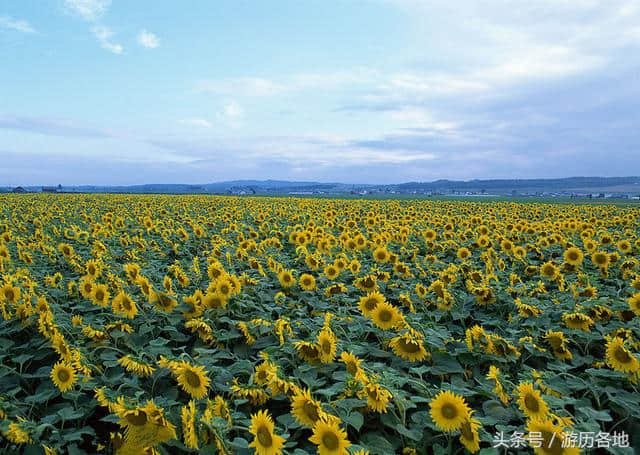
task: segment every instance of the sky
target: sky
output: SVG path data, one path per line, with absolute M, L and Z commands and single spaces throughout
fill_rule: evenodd
M 119 185 L 153 183 L 205 183 L 239 179 L 264 179 L 356 183 L 394 183 L 442 179 L 547 178 L 574 176 L 625 176 L 640 175 L 640 0 L 531 0 L 523 3 L 504 0 L 331 0 L 191 0 L 187 2 L 148 0 L 0 0 L 0 185 Z

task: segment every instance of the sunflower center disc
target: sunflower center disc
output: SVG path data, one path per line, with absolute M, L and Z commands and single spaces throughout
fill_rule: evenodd
M 456 409 L 454 405 L 450 404 L 445 404 L 442 408 L 442 415 L 447 419 L 454 419 L 457 415 L 458 414 Z
M 312 403 L 307 401 L 303 406 L 303 410 L 305 414 L 308 418 L 314 422 L 318 420 L 319 417 L 316 406 Z
M 415 343 L 409 341 L 409 342 L 402 340 L 401 344 L 401 348 L 404 352 L 411 353 L 415 353 L 419 351 L 419 346 Z
M 190 386 L 196 388 L 198 387 L 202 384 L 198 375 L 190 371 L 186 371 L 185 376 L 187 382 Z
M 461 433 L 464 438 L 468 440 L 472 440 L 473 439 L 473 435 L 470 423 L 467 421 L 465 421 L 462 426 L 461 429 Z
M 631 358 L 629 354 L 621 347 L 617 347 L 614 353 L 614 357 L 621 363 L 625 364 L 630 362 Z
M 332 451 L 338 449 L 339 445 L 339 441 L 336 435 L 332 433 L 325 433 L 322 438 L 323 445 L 328 449 Z
M 63 383 L 67 382 L 70 378 L 70 375 L 68 371 L 63 369 L 61 370 L 59 370 L 57 374 L 59 380 Z
M 271 435 L 267 428 L 263 427 L 262 427 L 257 431 L 257 436 L 258 440 L 263 447 L 271 447 L 273 443 Z
M 524 401 L 527 408 L 528 409 L 534 413 L 539 411 L 539 404 L 537 399 L 533 395 L 529 394 L 525 397 Z
M 134 412 L 129 414 L 126 416 L 126 420 L 131 424 L 137 426 L 141 426 L 146 424 L 147 420 L 147 416 L 145 412 L 143 411 L 137 411 L 139 412 Z

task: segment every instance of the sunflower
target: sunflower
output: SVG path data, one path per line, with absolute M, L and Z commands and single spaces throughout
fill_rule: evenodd
M 527 429 L 530 440 L 530 445 L 534 447 L 534 452 L 539 455 L 578 455 L 581 450 L 577 447 L 563 447 L 563 442 L 565 439 L 565 434 L 562 427 L 554 424 L 551 420 L 545 419 L 530 419 L 527 424 Z M 534 441 L 533 436 L 534 434 L 536 438 Z
M 178 302 L 167 294 L 162 292 L 156 291 L 152 291 L 150 295 L 150 302 L 154 303 L 154 307 L 160 311 L 168 313 L 171 313 L 174 307 L 177 306 Z
M 118 359 L 118 363 L 123 366 L 126 371 L 133 373 L 139 376 L 144 377 L 152 375 L 155 370 L 150 364 L 134 359 L 131 355 L 126 355 Z
M 316 282 L 314 276 L 310 274 L 306 273 L 305 273 L 300 276 L 299 280 L 299 284 L 302 289 L 306 291 L 312 291 L 316 289 Z
M 631 242 L 625 239 L 623 239 L 618 241 L 616 245 L 619 251 L 624 254 L 628 254 L 632 252 L 632 247 Z
M 341 271 L 345 270 L 348 264 L 346 257 L 339 257 L 334 261 L 334 265 Z
M 591 257 L 592 262 L 597 266 L 602 269 L 606 269 L 608 267 L 610 260 L 609 256 L 606 252 L 600 251 L 594 251 Z
M 263 386 L 269 384 L 271 374 L 277 370 L 277 366 L 272 363 L 268 361 L 265 361 L 255 368 L 254 378 L 254 382 L 259 385 Z
M 633 296 L 628 299 L 628 303 L 630 308 L 636 315 L 640 317 L 640 293 L 635 293 Z
M 176 374 L 178 382 L 182 389 L 195 399 L 203 398 L 207 394 L 210 381 L 203 366 L 194 366 L 184 362 L 180 362 L 178 367 L 174 373 Z
M 515 298 L 515 304 L 518 310 L 519 315 L 524 318 L 534 318 L 540 315 L 542 311 L 537 307 L 523 303 L 519 298 Z
M 139 287 L 141 291 L 147 298 L 151 299 L 152 295 L 154 294 L 153 287 L 147 278 L 142 276 L 143 275 L 139 275 L 136 279 L 135 282 Z
M 121 290 L 112 301 L 112 308 L 115 314 L 132 319 L 135 317 L 138 312 L 138 309 L 136 304 L 128 294 Z
M 327 279 L 332 280 L 336 279 L 340 273 L 340 270 L 333 264 L 328 264 L 324 269 L 324 273 L 327 278 Z
M 359 398 L 367 398 L 367 405 L 370 410 L 380 413 L 386 413 L 388 404 L 392 396 L 390 392 L 382 387 L 377 383 L 366 381 L 363 386 L 362 390 L 358 394 Z
M 566 313 L 562 315 L 563 321 L 568 328 L 577 329 L 585 331 L 590 331 L 590 326 L 594 324 L 594 322 L 592 318 L 585 314 L 575 312 L 573 313 Z
M 378 292 L 370 292 L 365 296 L 361 297 L 359 301 L 359 307 L 364 316 L 371 317 L 372 312 L 378 305 L 382 303 L 387 303 L 384 295 Z
M 299 423 L 313 428 L 317 421 L 325 414 L 319 401 L 313 399 L 309 390 L 305 389 L 306 390 L 301 390 L 293 397 L 291 405 L 292 409 L 291 413 Z
M 85 265 L 85 267 L 86 275 L 89 276 L 94 279 L 97 278 L 101 275 L 102 271 L 102 264 L 99 262 L 95 260 L 88 260 Z
M 278 273 L 278 279 L 282 287 L 286 289 L 292 287 L 296 282 L 292 272 L 288 270 L 283 270 Z
M 158 444 L 165 442 L 176 437 L 175 427 L 164 416 L 164 410 L 156 406 L 152 401 L 148 401 L 145 406 L 127 410 L 116 411 L 121 417 L 119 424 L 124 430 L 124 441 L 120 441 L 121 446 L 118 453 L 143 453 L 147 448 L 151 448 Z
M 196 419 L 196 409 L 194 400 L 190 400 L 188 404 L 182 407 L 181 411 L 181 415 L 184 443 L 187 448 L 194 449 L 199 449 L 199 443 L 195 425 Z
M 545 335 L 545 341 L 550 344 L 553 349 L 559 349 L 561 346 L 565 345 L 567 341 L 564 336 L 564 333 L 560 332 L 556 332 L 548 331 Z
M 488 236 L 486 235 L 482 235 L 477 238 L 476 243 L 479 247 L 486 248 L 489 246 L 490 246 L 491 242 Z
M 617 371 L 625 373 L 635 373 L 640 371 L 640 363 L 633 353 L 625 347 L 625 341 L 619 337 L 614 337 L 609 339 L 606 345 L 606 363 L 612 368 Z
M 329 297 L 348 292 L 347 291 L 347 289 L 345 285 L 341 283 L 336 283 L 326 288 L 324 293 L 325 297 Z
M 131 283 L 136 283 L 140 274 L 141 269 L 139 265 L 134 263 L 128 263 L 123 266 L 123 267 L 127 276 Z
M 482 425 L 480 423 L 477 419 L 472 418 L 465 420 L 460 428 L 460 432 L 461 432 L 459 440 L 465 446 L 467 450 L 473 453 L 479 451 L 480 447 L 479 445 L 480 441 L 478 432 L 478 428 Z
M 433 242 L 435 241 L 437 237 L 437 232 L 432 229 L 427 229 L 423 234 L 424 237 L 426 241 Z
M 298 341 L 293 343 L 297 351 L 299 356 L 304 360 L 310 363 L 315 363 L 319 361 L 320 355 L 320 350 L 317 344 L 304 341 Z
M 20 426 L 20 422 L 13 422 L 8 425 L 6 431 L 2 431 L 2 434 L 11 442 L 15 444 L 19 444 L 32 443 L 33 441 L 28 431 Z
M 262 405 L 269 399 L 269 395 L 266 391 L 261 388 L 257 386 L 243 386 L 238 383 L 237 378 L 233 378 L 231 388 L 232 393 L 239 398 L 246 399 L 250 401 L 250 403 L 257 406 Z
M 372 311 L 370 316 L 375 325 L 379 328 L 384 330 L 391 329 L 403 321 L 402 313 L 394 306 L 387 302 L 383 302 L 378 304 L 374 310 Z
M 52 368 L 50 376 L 53 382 L 58 389 L 62 392 L 66 392 L 72 388 L 76 380 L 76 374 L 74 369 L 72 365 L 68 363 L 64 362 L 58 362 Z
M 74 251 L 73 246 L 70 245 L 66 243 L 60 243 L 58 246 L 58 250 L 62 253 L 65 258 L 69 259 L 74 255 Z
M 316 342 L 317 347 L 319 354 L 319 360 L 323 363 L 329 363 L 333 362 L 336 354 L 337 346 L 337 341 L 335 336 L 333 332 L 330 328 L 323 328 L 318 335 Z
M 204 308 L 217 309 L 223 309 L 227 307 L 228 301 L 220 294 L 216 292 L 207 292 L 202 298 L 202 305 Z
M 329 416 L 318 420 L 313 428 L 313 435 L 308 439 L 317 446 L 318 455 L 348 455 L 348 448 L 351 444 L 347 438 L 347 433 L 339 427 L 339 420 L 334 417 Z
M 274 433 L 274 422 L 267 410 L 261 410 L 251 416 L 251 424 L 249 431 L 254 437 L 253 441 L 249 444 L 249 447 L 254 447 L 257 455 L 277 455 L 282 454 L 282 450 L 285 440 L 283 437 L 279 436 Z
M 305 263 L 310 269 L 314 271 L 318 270 L 321 265 L 321 262 L 319 258 L 313 255 L 306 255 L 305 259 Z
M 378 286 L 377 281 L 378 279 L 376 275 L 372 274 L 358 278 L 353 282 L 354 286 L 364 292 L 372 292 L 378 290 Z
M 528 382 L 524 382 L 519 384 L 516 390 L 518 395 L 518 404 L 522 412 L 529 418 L 539 419 L 544 418 L 548 415 L 549 409 L 546 403 L 543 399 L 539 391 L 535 390 L 532 383 Z
M 579 248 L 575 247 L 570 247 L 564 252 L 563 257 L 565 262 L 573 266 L 579 266 L 582 264 L 584 256 L 582 252 Z
M 228 300 L 233 293 L 233 286 L 230 280 L 226 278 L 220 278 L 216 283 L 215 292 L 223 298 L 223 299 Z
M 0 302 L 6 302 L 17 306 L 18 301 L 20 300 L 21 292 L 20 288 L 13 286 L 9 283 L 5 283 L 0 289 Z
M 446 291 L 446 287 L 445 283 L 441 280 L 437 280 L 433 281 L 428 288 L 429 292 L 433 292 L 438 298 L 444 298 Z
M 486 376 L 488 380 L 489 379 L 493 380 L 495 384 L 493 389 L 493 393 L 496 394 L 505 405 L 509 402 L 510 398 L 505 392 L 502 384 L 500 380 L 500 369 L 491 364 L 488 372 Z
M 417 337 L 412 336 L 408 333 L 405 334 L 392 338 L 389 344 L 395 354 L 400 357 L 411 362 L 422 361 L 428 356 L 422 340 Z
M 108 306 L 110 298 L 110 294 L 106 285 L 102 284 L 97 285 L 93 286 L 92 292 L 90 297 L 92 302 L 97 306 L 104 307 Z
M 204 412 L 204 416 L 205 420 L 210 420 L 213 418 L 221 418 L 227 420 L 228 423 L 232 424 L 232 419 L 231 412 L 227 403 L 221 395 L 216 395 L 213 401 L 208 399 L 206 408 Z
M 381 246 L 381 247 L 376 248 L 373 252 L 373 256 L 374 260 L 378 263 L 385 263 L 389 261 L 390 257 L 390 255 L 387 249 Z
M 560 273 L 558 268 L 557 267 L 554 263 L 549 261 L 549 262 L 544 263 L 540 268 L 540 275 L 552 281 L 556 279 Z
M 445 432 L 449 432 L 457 430 L 461 428 L 465 421 L 470 419 L 471 412 L 463 397 L 449 391 L 441 391 L 430 403 L 430 414 L 433 421 L 439 429 Z
M 592 286 L 586 286 L 585 288 L 580 291 L 578 295 L 581 297 L 586 297 L 584 298 L 591 299 L 597 297 L 598 293 L 598 289 Z
M 183 303 L 187 310 L 183 312 L 185 319 L 189 319 L 196 318 L 202 315 L 203 310 L 202 305 L 202 300 L 203 296 L 200 290 L 198 290 L 191 296 L 187 296 L 183 298 Z
M 346 368 L 347 372 L 355 377 L 359 376 L 362 371 L 360 366 L 363 361 L 360 359 L 351 352 L 343 351 L 340 357 L 340 361 L 344 363 Z
M 462 247 L 458 249 L 456 254 L 457 256 L 460 260 L 464 260 L 470 257 L 471 255 L 471 253 L 469 249 L 465 247 Z
M 167 275 L 165 275 L 163 279 L 163 287 L 167 293 L 167 294 L 172 295 L 174 295 L 173 286 L 173 282 L 171 278 Z
M 567 345 L 568 342 L 564 336 L 564 333 L 560 331 L 550 331 L 550 330 L 545 333 L 544 339 L 551 347 L 555 357 L 562 360 L 569 360 L 573 357 L 571 352 L 568 350 Z
M 5 262 L 9 262 L 10 260 L 10 254 L 8 248 L 4 245 L 0 243 L 0 262 L 7 261 Z
M 523 260 L 526 256 L 527 251 L 526 250 L 524 247 L 520 246 L 517 246 L 513 249 L 513 253 L 516 258 L 520 260 Z

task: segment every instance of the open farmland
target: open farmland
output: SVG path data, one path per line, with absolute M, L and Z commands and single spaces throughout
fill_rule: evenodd
M 189 196 L 71 195 L 0 195 L 0 360 L 0 447 L 7 453 L 212 453 L 305 454 L 492 453 L 498 433 L 512 445 L 514 432 L 524 435 L 517 449 L 556 454 L 581 452 L 579 444 L 562 446 L 574 434 L 608 435 L 611 453 L 624 453 L 622 435 L 629 435 L 629 445 L 640 448 L 640 324 L 640 208 L 625 206 L 406 200 L 350 200 Z

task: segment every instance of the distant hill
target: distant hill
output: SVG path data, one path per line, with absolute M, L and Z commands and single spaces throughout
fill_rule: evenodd
M 458 181 L 446 180 L 439 180 L 432 182 L 411 182 L 390 186 L 402 191 L 426 190 L 431 191 L 480 191 L 504 193 L 515 191 L 524 192 L 530 191 L 535 192 L 576 191 L 603 190 L 614 187 L 630 187 L 626 190 L 633 192 L 640 192 L 640 177 L 568 177 L 570 178 L 547 179 L 501 179 Z
M 560 193 L 564 195 L 607 193 L 640 196 L 640 177 L 570 177 L 553 179 L 477 179 L 464 181 L 448 180 L 439 180 L 428 182 L 409 182 L 398 184 L 355 184 L 273 180 L 238 180 L 199 184 L 149 184 L 125 186 L 110 186 L 94 185 L 66 186 L 61 189 L 65 192 L 113 193 L 157 193 L 180 194 L 360 194 L 481 194 L 508 195 L 539 195 L 553 193 Z M 26 186 L 27 191 L 37 192 L 43 189 L 39 186 Z M 10 192 L 11 188 L 5 187 L 0 189 Z

